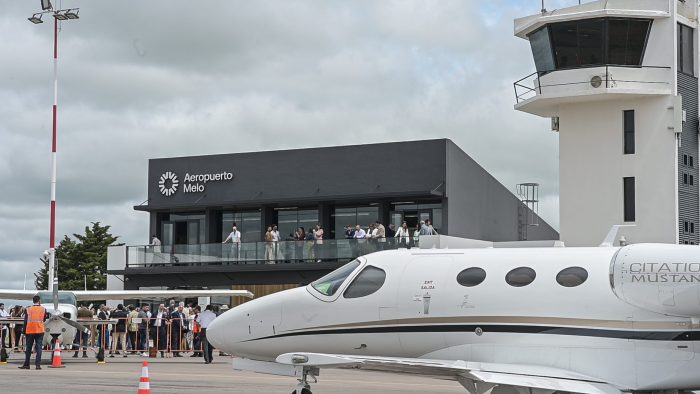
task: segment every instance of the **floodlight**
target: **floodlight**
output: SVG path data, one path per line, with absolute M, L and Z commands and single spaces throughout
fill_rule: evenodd
M 38 24 L 43 23 L 42 16 L 42 14 L 34 14 L 32 17 L 28 18 L 28 20 L 35 24 Z
M 65 11 L 58 11 L 54 13 L 54 17 L 58 20 L 59 20 L 63 21 L 68 19 L 68 17 L 66 15 Z
M 65 12 L 65 16 L 69 19 L 79 19 L 79 14 L 78 16 L 79 9 L 69 9 Z
M 49 10 L 53 8 L 51 3 L 50 0 L 41 0 L 41 4 L 42 10 Z

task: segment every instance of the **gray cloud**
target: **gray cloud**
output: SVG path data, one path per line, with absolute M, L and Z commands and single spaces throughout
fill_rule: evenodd
M 64 0 L 63 7 L 81 6 L 81 20 L 65 23 L 60 34 L 58 235 L 79 232 L 92 221 L 107 223 L 128 244 L 146 243 L 148 216 L 131 208 L 146 199 L 146 175 L 148 158 L 449 137 L 512 191 L 519 182 L 541 182 L 541 213 L 554 227 L 558 225 L 557 135 L 547 130 L 549 121 L 513 111 L 512 82 L 534 70 L 527 43 L 512 36 L 512 18 L 539 10 L 539 3 L 527 0 L 467 1 L 223 1 L 193 2 L 175 1 L 121 1 L 118 7 L 107 1 L 80 2 Z M 38 4 L 31 2 L 10 2 L 0 17 L 0 52 L 14 54 L 0 62 L 0 182 L 0 287 L 20 287 L 25 271 L 30 274 L 38 268 L 38 257 L 48 245 L 51 109 L 53 96 L 50 23 L 34 26 L 26 20 Z

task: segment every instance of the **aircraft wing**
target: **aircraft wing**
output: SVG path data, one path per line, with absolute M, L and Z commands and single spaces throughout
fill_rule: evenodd
M 570 371 L 546 367 L 523 365 L 471 362 L 450 360 L 439 360 L 412 358 L 374 357 L 311 353 L 286 353 L 277 357 L 276 363 L 293 366 L 305 366 L 319 368 L 353 368 L 389 372 L 417 374 L 433 377 L 451 378 L 457 380 L 472 394 L 484 393 L 496 386 L 524 387 L 552 391 L 561 391 L 596 394 L 620 394 L 621 390 L 608 383 Z
M 234 290 L 219 289 L 215 290 L 100 290 L 72 291 L 78 301 L 90 301 L 114 299 L 143 299 L 177 297 L 177 298 L 194 297 L 227 296 L 234 297 L 234 296 L 251 298 L 255 297 L 252 292 L 245 290 Z
M 31 301 L 33 296 L 37 294 L 37 290 L 20 290 L 0 289 L 0 299 L 21 300 L 27 300 Z

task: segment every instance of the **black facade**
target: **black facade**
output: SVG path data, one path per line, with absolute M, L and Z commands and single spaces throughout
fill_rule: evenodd
M 164 245 L 184 245 L 221 243 L 235 221 L 245 242 L 260 242 L 266 227 L 278 223 L 283 240 L 299 226 L 306 228 L 320 222 L 326 239 L 343 238 L 344 225 L 366 225 L 377 220 L 386 225 L 391 223 L 399 225 L 406 220 L 411 228 L 421 220 L 429 219 L 440 234 L 493 241 L 518 241 L 518 208 L 522 205 L 513 194 L 448 139 L 304 149 L 156 159 L 149 160 L 148 203 L 134 209 L 150 212 L 150 233 L 158 235 Z M 528 240 L 558 239 L 558 233 L 543 221 L 538 226 L 528 230 Z

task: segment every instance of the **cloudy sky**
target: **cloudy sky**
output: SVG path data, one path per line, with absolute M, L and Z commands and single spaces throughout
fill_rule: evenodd
M 549 130 L 548 120 L 514 111 L 513 82 L 534 71 L 528 43 L 512 36 L 514 17 L 539 12 L 539 0 L 385 0 L 231 1 L 105 1 L 53 0 L 62 8 L 80 7 L 80 20 L 63 23 L 59 36 L 59 138 L 57 235 L 79 232 L 93 220 L 105 223 L 128 244 L 147 243 L 147 214 L 132 209 L 145 200 L 148 158 L 438 138 L 450 138 L 512 191 L 519 182 L 540 182 L 541 216 L 558 229 L 558 136 Z M 40 5 L 40 1 L 4 1 L 0 22 L 0 139 L 0 288 L 22 288 L 25 272 L 30 280 L 39 266 L 38 256 L 48 247 L 52 81 L 52 23 L 35 25 L 26 20 Z M 578 2 L 549 0 L 548 9 Z

